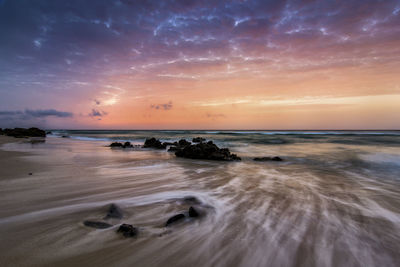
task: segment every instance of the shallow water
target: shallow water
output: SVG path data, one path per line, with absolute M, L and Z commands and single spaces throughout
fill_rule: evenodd
M 67 131 L 57 132 L 42 144 L 7 144 L 1 149 L 35 152 L 26 159 L 48 165 L 48 171 L 10 180 L 0 180 L 0 266 L 21 266 L 204 266 L 400 266 L 400 132 L 258 132 L 122 131 Z M 106 147 L 110 140 L 128 140 L 142 144 L 146 136 L 155 136 L 164 140 L 176 140 L 182 137 L 188 138 L 199 135 L 214 140 L 219 146 L 226 146 L 243 158 L 241 162 L 218 162 L 177 158 L 171 153 L 146 149 L 117 150 Z M 186 196 L 194 196 L 202 203 L 199 207 L 206 212 L 206 216 L 166 228 L 164 224 L 169 217 L 187 210 L 190 204 L 182 200 Z M 107 219 L 114 227 L 101 230 L 85 227 L 82 222 L 89 219 L 102 220 L 110 203 L 116 203 L 124 212 L 123 220 Z M 127 239 L 116 233 L 120 223 L 129 223 L 140 228 L 138 238 Z M 251 158 L 259 156 L 279 156 L 286 159 L 282 162 L 254 162 Z M 72 138 L 58 138 L 62 134 L 68 134 Z

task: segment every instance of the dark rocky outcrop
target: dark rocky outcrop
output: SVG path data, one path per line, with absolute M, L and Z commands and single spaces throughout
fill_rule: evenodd
M 16 128 L 12 129 L 4 129 L 2 133 L 8 136 L 12 136 L 17 138 L 32 137 L 46 137 L 46 133 L 45 131 L 38 128 L 28 128 L 30 129 L 22 128 Z
M 188 141 L 184 139 L 182 139 L 178 141 L 178 146 L 182 148 L 187 146 L 191 145 L 191 142 Z
M 98 221 L 93 221 L 87 220 L 82 223 L 85 225 L 85 226 L 94 228 L 99 229 L 104 229 L 112 227 L 112 225 L 107 223 Z
M 117 219 L 121 219 L 123 216 L 122 210 L 115 204 L 111 204 L 105 217 L 103 218 L 106 219 L 113 218 Z
M 177 151 L 175 153 L 176 156 L 179 157 L 195 159 L 220 160 L 218 161 L 237 161 L 242 159 L 235 154 L 230 153 L 229 149 L 225 148 L 219 148 L 211 141 L 205 143 L 201 143 L 185 146 L 184 148 Z
M 51 131 L 47 131 L 46 134 L 47 135 L 48 134 L 52 134 L 52 132 Z
M 168 219 L 165 225 L 166 227 L 172 224 L 183 220 L 184 218 L 185 220 L 185 215 L 182 213 L 175 215 Z
M 118 233 L 122 233 L 124 237 L 135 237 L 138 233 L 138 229 L 129 224 L 121 224 L 117 231 Z
M 283 159 L 279 157 L 257 157 L 252 160 L 256 161 L 283 161 Z
M 0 128 L 0 135 L 3 135 L 4 133 L 2 128 Z
M 154 138 L 149 138 L 151 139 L 146 139 L 143 147 L 145 148 L 149 148 L 164 149 L 166 148 L 166 145 L 161 143 L 158 139 Z
M 65 138 L 69 138 L 69 136 L 67 135 L 63 135 L 60 137 Z
M 195 208 L 191 206 L 188 211 L 189 217 L 199 217 L 200 215 Z
M 109 147 L 114 148 L 132 148 L 133 146 L 130 142 L 126 142 L 123 144 L 119 142 L 114 142 L 110 144 Z
M 192 142 L 195 143 L 205 142 L 207 140 L 204 138 L 200 137 L 196 137 L 192 139 Z

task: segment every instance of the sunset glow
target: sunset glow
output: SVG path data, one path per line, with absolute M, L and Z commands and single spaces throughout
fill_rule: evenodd
M 34 125 L 51 128 L 138 129 L 400 129 L 400 5 L 399 1 L 230 1 L 85 1 L 26 1 L 2 0 L 0 4 L 0 126 Z M 42 110 L 41 114 L 28 112 Z M 52 110 L 60 113 L 45 113 Z

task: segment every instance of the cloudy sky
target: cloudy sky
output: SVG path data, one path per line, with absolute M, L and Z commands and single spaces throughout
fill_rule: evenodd
M 159 129 L 400 129 L 400 0 L 294 1 L 190 1 L 92 0 L 0 0 L 0 127 L 23 126 L 39 126 L 48 128 Z

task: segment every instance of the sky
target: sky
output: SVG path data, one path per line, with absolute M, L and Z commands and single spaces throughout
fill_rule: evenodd
M 0 127 L 35 126 L 50 129 L 400 129 L 400 0 L 289 1 L 221 1 L 68 0 L 0 0 Z

